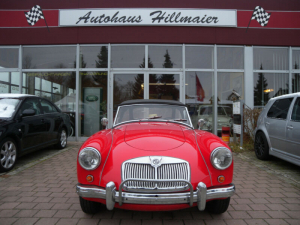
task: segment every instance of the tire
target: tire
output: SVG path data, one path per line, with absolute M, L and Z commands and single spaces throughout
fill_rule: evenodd
M 56 146 L 57 146 L 58 149 L 62 149 L 66 147 L 67 145 L 67 132 L 65 128 L 62 128 L 60 131 L 58 136 L 59 140 Z
M 101 209 L 101 203 L 91 201 L 83 199 L 82 197 L 79 197 L 80 201 L 80 205 L 83 212 L 89 214 L 94 214 L 98 213 Z
M 254 147 L 255 153 L 257 158 L 261 160 L 266 160 L 270 158 L 269 151 L 269 146 L 266 138 L 263 132 L 258 132 L 255 137 Z
M 17 158 L 17 153 L 18 151 L 16 141 L 11 138 L 6 138 L 0 142 L 0 171 L 2 172 L 6 172 L 12 169 L 15 165 Z
M 227 211 L 225 210 L 227 210 L 230 203 L 230 198 L 226 198 L 228 199 L 217 200 L 213 200 L 209 202 L 207 202 L 206 206 L 206 210 L 211 213 L 216 214 L 221 214 L 223 213 Z

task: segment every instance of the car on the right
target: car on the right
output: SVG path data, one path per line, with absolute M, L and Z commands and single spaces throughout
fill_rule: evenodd
M 257 125 L 255 132 L 255 138 L 254 147 L 255 153 L 258 159 L 265 160 L 269 158 L 272 155 L 297 165 L 300 166 L 300 92 L 296 93 L 284 95 L 270 99 L 258 118 Z

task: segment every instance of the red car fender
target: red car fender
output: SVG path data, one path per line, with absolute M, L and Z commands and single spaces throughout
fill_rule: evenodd
M 82 184 L 93 185 L 99 185 L 100 181 L 100 174 L 105 163 L 105 161 L 110 150 L 112 141 L 112 130 L 108 129 L 110 130 L 105 130 L 98 132 L 93 135 L 87 140 L 84 143 L 81 147 L 78 153 L 77 158 L 77 172 L 78 182 Z M 79 163 L 78 158 L 79 155 L 82 149 L 83 149 L 87 147 L 92 147 L 96 149 L 100 152 L 101 158 L 101 162 L 99 166 L 94 170 L 90 171 L 83 169 Z M 92 182 L 87 182 L 86 177 L 91 174 L 94 178 Z
M 227 169 L 223 170 L 219 170 L 213 167 L 210 160 L 211 153 L 215 148 L 220 147 L 225 147 L 229 149 L 231 151 L 227 144 L 220 139 L 220 138 L 213 134 L 208 132 L 199 130 L 195 130 L 195 135 L 197 142 L 197 143 L 206 163 L 211 176 L 213 186 L 218 186 L 222 185 L 231 184 L 232 183 L 233 175 L 233 170 L 234 166 L 232 161 L 232 164 Z M 218 177 L 222 175 L 225 177 L 225 181 L 223 183 L 219 183 L 218 181 Z

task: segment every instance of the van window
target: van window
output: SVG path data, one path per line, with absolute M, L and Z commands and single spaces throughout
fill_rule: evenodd
M 293 98 L 284 98 L 286 99 L 282 99 L 276 100 L 269 110 L 267 114 L 267 117 L 279 119 L 286 119 L 288 112 L 290 106 L 292 101 L 293 101 Z

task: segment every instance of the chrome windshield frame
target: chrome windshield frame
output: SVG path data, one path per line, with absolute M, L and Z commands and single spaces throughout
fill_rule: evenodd
M 137 122 L 164 122 L 175 123 L 187 126 L 193 129 L 194 129 L 193 124 L 192 124 L 190 116 L 186 106 L 177 106 L 180 107 L 184 107 L 185 112 L 186 111 L 188 117 L 187 121 L 188 119 L 189 124 L 181 122 L 181 121 L 170 120 L 160 119 L 146 119 L 134 120 L 130 120 L 122 122 L 116 124 L 116 121 L 118 117 L 120 108 L 123 107 L 133 106 L 144 105 L 169 105 L 167 104 L 132 104 L 128 105 L 123 105 L 118 107 L 117 111 L 112 128 L 114 128 L 120 125 L 128 123 Z

